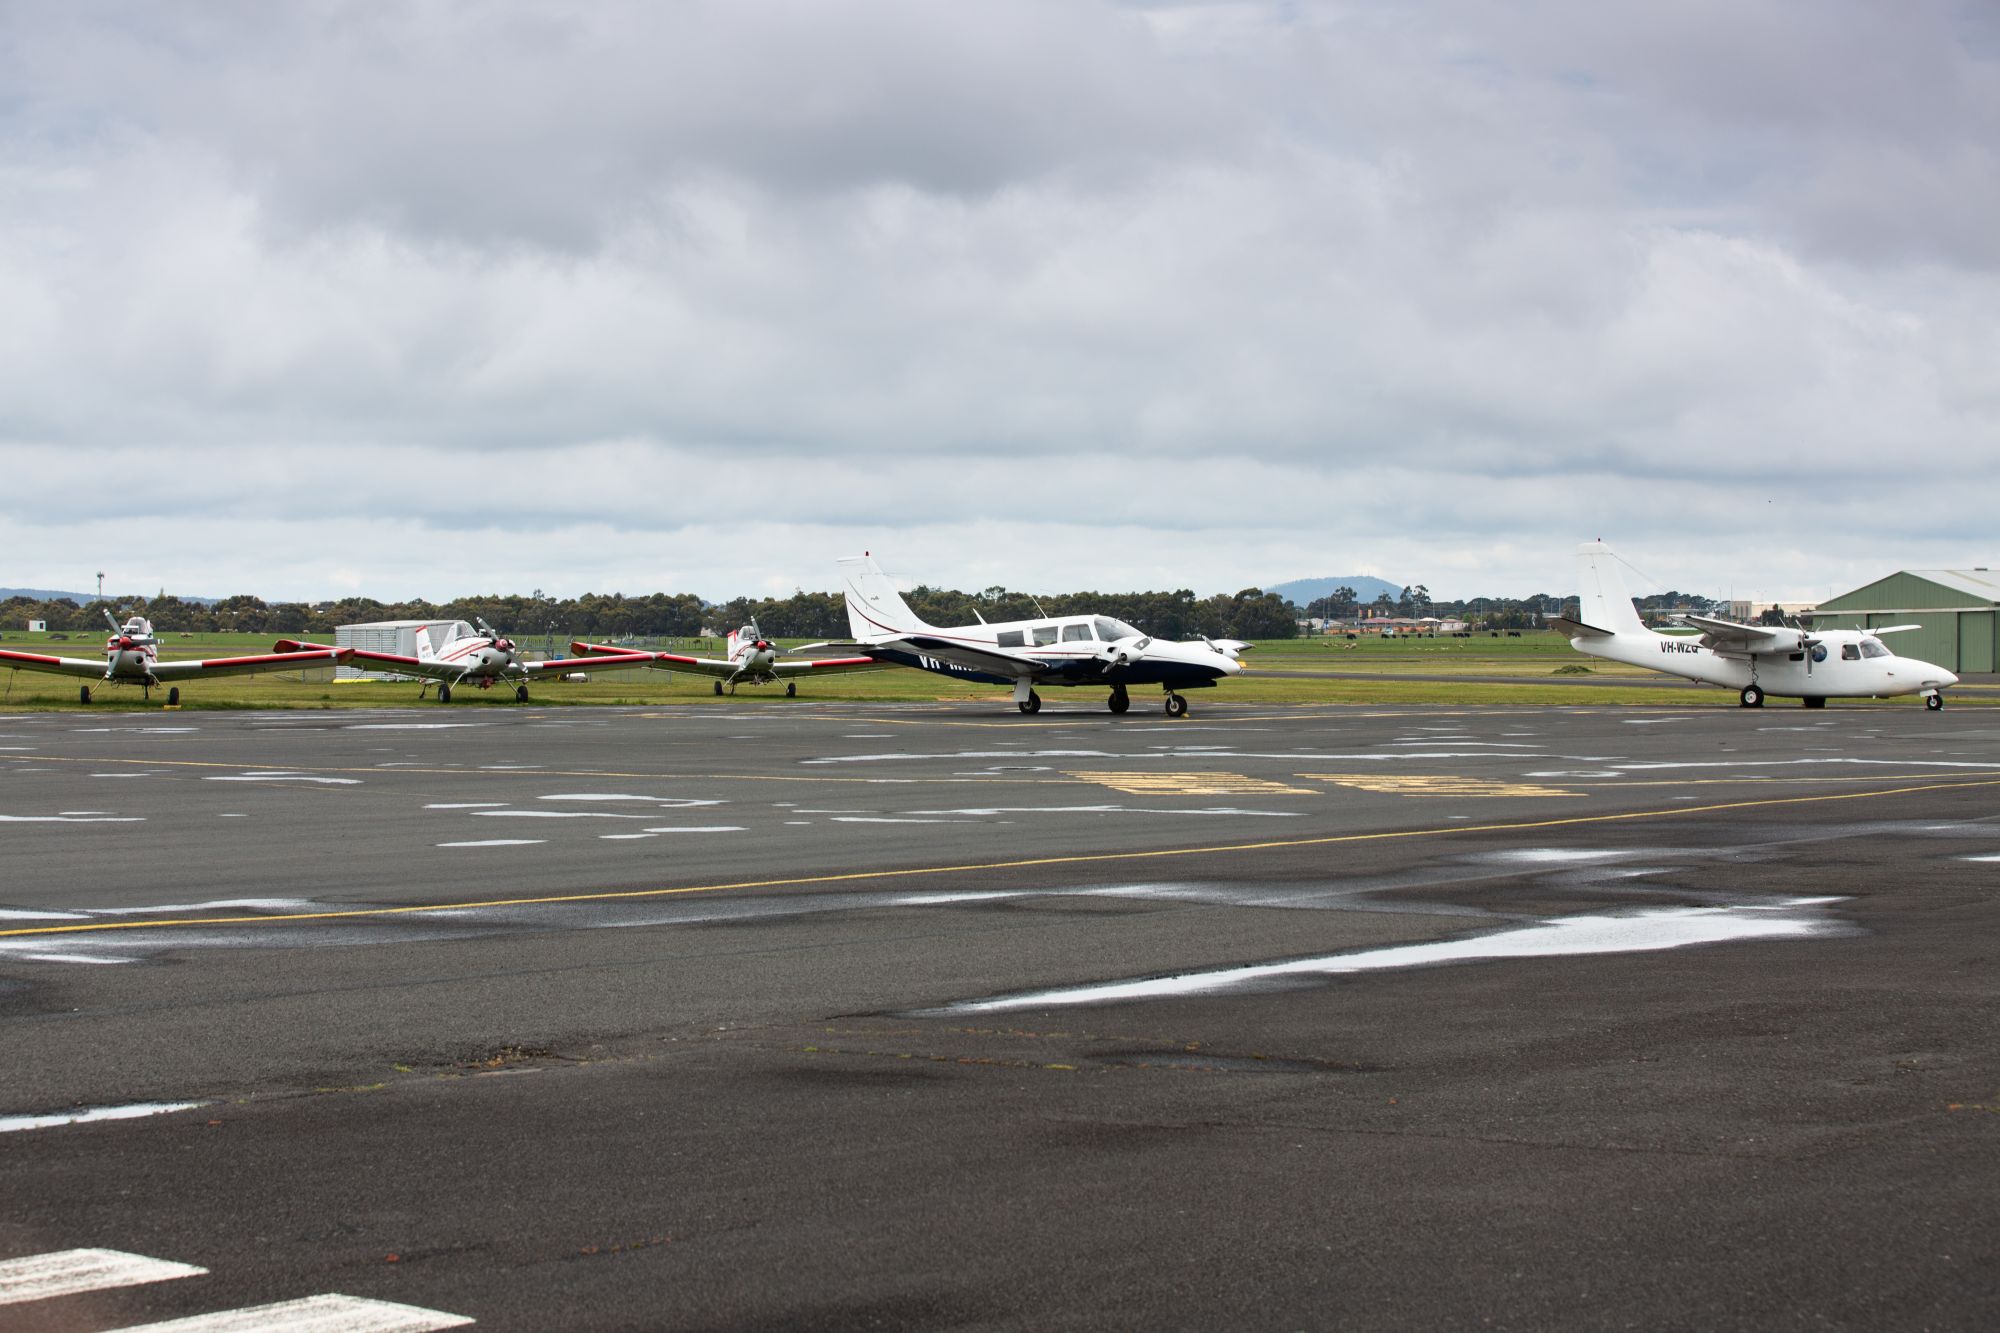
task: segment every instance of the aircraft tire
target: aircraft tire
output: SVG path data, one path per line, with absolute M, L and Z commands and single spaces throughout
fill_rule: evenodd
M 785 696 L 789 698 L 796 698 L 796 682 L 787 682 L 785 692 Z
M 167 702 L 169 706 L 177 706 L 180 701 L 180 692 L 177 686 L 170 688 Z
M 451 698 L 451 689 L 448 684 L 440 683 L 437 690 L 438 698 L 440 703 L 449 703 Z
M 1944 705 L 1944 700 L 1941 692 L 1934 692 L 1926 696 L 1925 703 L 1926 708 L 1931 711 L 1940 711 Z
M 1804 707 L 1809 708 L 1823 708 L 1827 705 L 1825 697 L 1805 697 L 1802 702 Z
M 80 703 L 87 705 L 92 701 L 92 695 L 90 687 L 88 685 L 80 687 L 79 691 Z
M 529 701 L 529 694 L 528 687 L 524 684 L 517 686 L 515 694 L 517 702 L 526 703 Z
M 1018 706 L 1021 713 L 1031 715 L 1040 711 L 1042 701 L 1037 693 L 1031 691 L 1026 699 L 1020 702 Z
M 1108 700 L 1108 706 L 1110 711 L 1115 714 L 1122 714 L 1128 711 L 1130 704 L 1130 698 L 1126 691 L 1121 688 L 1111 693 Z
M 1763 706 L 1765 699 L 1765 695 L 1761 688 L 1753 684 L 1745 687 L 1740 693 L 1740 703 L 1743 708 L 1758 708 Z
M 1168 694 L 1165 703 L 1165 711 L 1167 716 L 1174 718 L 1184 717 L 1188 711 L 1188 704 L 1186 699 L 1176 694 Z
M 721 696 L 724 692 L 723 685 L 720 680 L 713 681 L 713 693 L 717 696 Z

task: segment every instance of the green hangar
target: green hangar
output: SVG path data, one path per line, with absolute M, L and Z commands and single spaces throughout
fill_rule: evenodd
M 1872 628 L 1915 623 L 1922 628 L 1898 635 L 1892 646 L 1896 654 L 1932 662 L 1958 673 L 1988 673 L 1996 671 L 1996 610 L 2000 610 L 2000 578 L 1984 567 L 1963 570 L 1904 570 L 1821 603 L 1814 617 L 1814 625 L 1829 628 Z

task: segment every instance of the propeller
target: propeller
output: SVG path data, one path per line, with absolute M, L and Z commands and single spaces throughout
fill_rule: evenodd
M 1152 640 L 1147 636 L 1132 636 L 1108 644 L 1097 653 L 1097 659 L 1106 671 L 1122 670 L 1140 660 Z

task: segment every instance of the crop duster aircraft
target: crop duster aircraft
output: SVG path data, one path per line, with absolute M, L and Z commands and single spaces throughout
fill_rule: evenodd
M 1578 547 L 1579 604 L 1578 619 L 1555 618 L 1551 623 L 1585 654 L 1738 690 L 1742 707 L 1761 707 L 1768 695 L 1799 697 L 1807 708 L 1822 707 L 1830 697 L 1884 697 L 1918 693 L 1932 711 L 1943 707 L 1942 689 L 1958 683 L 1956 674 L 1928 662 L 1894 655 L 1877 636 L 1919 628 L 1913 624 L 1865 630 L 1830 630 L 1750 625 L 1692 614 L 1680 618 L 1700 635 L 1664 635 L 1644 627 L 1617 568 L 1617 557 L 1600 541 Z
M 1159 685 L 1165 693 L 1165 712 L 1174 718 L 1186 715 L 1188 704 L 1178 691 L 1211 686 L 1243 669 L 1237 658 L 1209 641 L 1179 642 L 1149 636 L 1112 617 L 1083 615 L 954 627 L 932 627 L 915 615 L 874 560 L 866 554 L 837 561 L 845 581 L 845 602 L 854 643 L 843 645 L 876 660 L 932 671 L 962 680 L 1011 685 L 1019 711 L 1031 715 L 1041 708 L 1037 686 L 1095 686 L 1108 689 L 1108 706 L 1114 714 L 1128 711 L 1131 686 Z
M 754 620 L 727 636 L 724 659 L 707 659 L 666 652 L 642 652 L 645 665 L 664 670 L 679 670 L 714 677 L 714 694 L 723 695 L 725 684 L 732 694 L 737 684 L 766 684 L 783 679 L 787 697 L 796 696 L 798 678 L 879 667 L 880 663 L 872 657 L 858 656 L 780 660 L 784 652 L 764 637 Z M 569 649 L 581 660 L 604 661 L 607 656 L 628 655 L 628 650 L 573 640 Z
M 513 683 L 517 702 L 528 702 L 528 682 L 537 678 L 553 678 L 584 666 L 646 665 L 649 653 L 625 653 L 589 659 L 554 659 L 535 661 L 521 657 L 513 641 L 498 634 L 483 619 L 475 618 L 477 630 L 461 620 L 454 625 L 451 638 L 441 647 L 433 646 L 428 627 L 416 630 L 416 657 L 363 649 L 341 649 L 357 663 L 379 664 L 396 673 L 423 677 L 436 682 L 439 702 L 449 703 L 453 688 L 469 684 L 482 689 Z M 325 646 L 281 640 L 277 649 L 325 649 Z
M 237 657 L 193 660 L 161 661 L 151 621 L 134 614 L 122 626 L 106 611 L 104 615 L 111 628 L 103 660 L 70 658 L 13 651 L 0 651 L 0 666 L 87 678 L 79 690 L 80 703 L 91 703 L 93 685 L 138 685 L 148 699 L 152 688 L 166 686 L 169 706 L 179 704 L 179 682 L 197 678 L 289 670 L 344 661 L 350 650 L 321 646 L 296 646 L 301 650 Z

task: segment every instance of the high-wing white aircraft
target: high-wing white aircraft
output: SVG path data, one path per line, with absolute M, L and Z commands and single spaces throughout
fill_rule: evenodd
M 1944 706 L 1941 690 L 1958 682 L 1955 674 L 1931 663 L 1894 655 L 1877 636 L 1920 627 L 1908 624 L 1867 630 L 1823 630 L 1749 625 L 1702 616 L 1684 616 L 1685 623 L 1702 631 L 1699 635 L 1665 635 L 1645 628 L 1617 568 L 1617 557 L 1600 541 L 1578 547 L 1579 609 L 1577 620 L 1558 618 L 1551 622 L 1581 653 L 1738 690 L 1743 707 L 1761 707 L 1768 695 L 1802 698 L 1805 707 L 1823 707 L 1829 697 L 1882 697 L 1919 693 L 1932 711 Z
M 439 702 L 449 703 L 453 687 L 469 684 L 484 690 L 498 684 L 514 683 L 517 702 L 528 702 L 528 682 L 538 677 L 551 677 L 587 666 L 646 665 L 650 654 L 626 653 L 583 659 L 528 660 L 520 655 L 513 641 L 501 636 L 481 619 L 476 618 L 477 630 L 463 621 L 454 623 L 449 640 L 440 647 L 433 645 L 428 627 L 416 630 L 416 657 L 362 649 L 342 649 L 357 663 L 380 664 L 397 673 L 426 677 L 425 690 L 435 680 Z M 276 645 L 279 650 L 326 648 L 285 639 Z
M 798 678 L 880 667 L 881 663 L 868 656 L 781 659 L 783 651 L 764 637 L 754 621 L 727 635 L 724 659 L 706 659 L 661 651 L 642 653 L 646 665 L 664 670 L 679 670 L 714 677 L 714 694 L 723 695 L 725 684 L 731 694 L 738 684 L 766 684 L 783 679 L 787 697 L 796 696 Z M 628 655 L 629 650 L 574 640 L 569 647 L 579 660 L 603 661 L 607 656 Z
M 1148 636 L 1113 617 L 1082 615 L 953 627 L 932 627 L 915 615 L 874 560 L 868 554 L 839 560 L 853 643 L 846 645 L 875 660 L 932 671 L 963 680 L 1011 685 L 1020 712 L 1033 714 L 1042 706 L 1036 686 L 1095 686 L 1109 688 L 1109 710 L 1121 714 L 1130 708 L 1129 686 L 1157 684 L 1165 691 L 1165 710 L 1172 718 L 1186 715 L 1188 703 L 1177 691 L 1211 686 L 1242 669 L 1239 659 L 1209 642 L 1179 642 Z
M 344 661 L 349 650 L 314 645 L 299 651 L 215 659 L 161 661 L 151 622 L 142 616 L 131 616 L 122 627 L 108 612 L 104 613 L 113 633 L 106 643 L 104 659 L 79 659 L 12 651 L 0 651 L 0 666 L 87 678 L 79 690 L 80 703 L 91 703 L 93 685 L 138 685 L 149 699 L 151 687 L 167 686 L 169 706 L 179 704 L 179 682 L 196 678 L 289 670 Z

